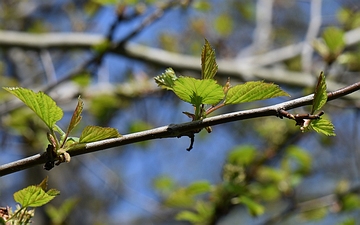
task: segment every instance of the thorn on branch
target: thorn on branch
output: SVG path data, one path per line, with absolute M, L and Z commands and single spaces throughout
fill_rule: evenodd
M 190 133 L 192 134 L 187 135 L 190 139 L 190 146 L 185 150 L 190 151 L 191 151 L 191 150 L 193 147 L 194 142 L 195 138 L 195 133 Z

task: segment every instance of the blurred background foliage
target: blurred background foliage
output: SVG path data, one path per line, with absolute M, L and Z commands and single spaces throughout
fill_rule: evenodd
M 359 80 L 360 62 L 360 3 L 349 0 L 311 0 L 305 1 L 265 0 L 251 1 L 247 0 L 213 1 L 191 0 L 173 1 L 107 0 L 66 0 L 32 1 L 1 0 L 0 5 L 0 31 L 9 31 L 42 34 L 58 32 L 96 34 L 106 39 L 99 44 L 74 47 L 60 46 L 44 48 L 25 48 L 15 43 L 8 45 L 1 37 L 6 35 L 0 32 L 0 86 L 21 86 L 35 90 L 44 90 L 56 100 L 59 106 L 67 112 L 62 121 L 63 129 L 67 125 L 79 94 L 84 100 L 86 109 L 80 126 L 95 125 L 116 127 L 122 135 L 169 124 L 189 121 L 182 111 L 191 111 L 191 106 L 181 102 L 173 94 L 156 87 L 153 77 L 162 73 L 168 65 L 151 61 L 154 55 L 148 55 L 148 59 L 133 57 L 123 51 L 110 51 L 113 45 L 133 43 L 144 45 L 142 53 L 146 53 L 149 46 L 173 53 L 197 56 L 199 67 L 201 48 L 206 37 L 216 50 L 217 59 L 233 63 L 224 69 L 235 70 L 244 64 L 252 70 L 240 73 L 230 73 L 233 84 L 250 80 L 264 80 L 278 84 L 295 98 L 313 92 L 315 78 L 323 69 L 328 81 L 344 86 Z M 360 196 L 359 153 L 359 95 L 328 103 L 324 109 L 335 125 L 337 136 L 329 138 L 315 133 L 301 133 L 292 121 L 275 118 L 261 118 L 215 126 L 211 134 L 203 132 L 196 137 L 194 149 L 190 152 L 185 151 L 189 144 L 188 138 L 157 140 L 115 148 L 72 158 L 71 163 L 57 167 L 47 173 L 40 166 L 2 177 L 0 181 L 0 206 L 14 206 L 12 195 L 17 189 L 39 182 L 48 175 L 50 185 L 61 191 L 61 195 L 45 207 L 36 210 L 34 224 L 270 224 L 318 224 L 355 225 L 359 219 Z M 47 145 L 46 129 L 26 107 L 15 107 L 13 97 L 0 90 L 0 111 L 1 165 L 44 151 Z M 218 113 L 247 109 L 277 103 L 288 99 L 279 99 L 230 106 Z M 183 75 L 200 77 L 199 73 L 185 66 L 175 72 Z M 287 46 L 296 46 L 290 54 L 275 51 Z M 229 74 L 219 74 L 219 83 L 224 84 Z M 266 79 L 255 75 L 263 68 L 268 75 Z M 142 22 L 153 15 L 159 18 L 141 26 Z M 300 113 L 310 111 L 306 108 L 295 110 Z

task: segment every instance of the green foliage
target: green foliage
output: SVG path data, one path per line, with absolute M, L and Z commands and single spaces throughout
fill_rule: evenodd
M 38 207 L 48 203 L 50 201 L 56 196 L 51 193 L 46 193 L 41 187 L 35 186 L 30 186 L 28 187 L 23 189 L 15 193 L 14 194 L 14 200 L 24 207 Z
M 360 26 L 360 12 L 351 8 L 344 7 L 346 8 L 341 8 L 338 10 L 337 17 L 339 21 L 343 26 L 345 30 L 349 30 L 354 29 Z
M 239 199 L 239 201 L 245 205 L 249 211 L 252 216 L 258 216 L 262 215 L 265 211 L 265 210 L 264 206 L 261 205 L 254 201 L 250 198 L 245 196 L 240 196 Z
M 317 84 L 315 90 L 314 94 L 314 98 L 312 106 L 311 114 L 312 114 L 316 111 L 319 110 L 326 104 L 327 100 L 327 90 L 324 73 L 322 71 L 319 76 Z
M 177 96 L 184 101 L 188 102 L 197 107 L 198 107 L 202 104 L 217 104 L 223 99 L 224 95 L 222 87 L 216 83 L 216 81 L 211 79 L 199 80 L 194 78 L 188 77 L 179 77 L 175 82 L 174 91 Z
M 193 212 L 185 210 L 177 214 L 175 218 L 178 220 L 183 220 L 188 221 L 193 224 L 209 224 L 208 221 L 211 217 L 213 213 L 213 209 L 211 205 L 207 203 L 202 201 L 198 201 L 195 205 L 194 210 L 196 211 L 194 212 Z
M 308 152 L 303 149 L 293 145 L 291 146 L 289 146 L 286 150 L 286 154 L 284 160 L 290 160 L 291 162 L 295 162 L 296 164 L 295 169 L 294 167 L 293 172 L 308 173 L 309 173 L 311 168 L 312 162 L 312 158 L 309 154 Z
M 158 76 L 154 78 L 156 83 L 157 83 L 159 87 L 169 90 L 173 90 L 174 82 L 178 79 L 173 69 L 171 68 L 169 68 L 165 70 L 165 72 Z
M 333 63 L 342 52 L 345 46 L 344 35 L 344 31 L 336 27 L 328 27 L 323 31 L 322 36 L 322 40 L 317 40 L 313 42 L 313 46 L 314 48 L 322 57 L 329 65 Z
M 219 85 L 214 78 L 217 72 L 218 66 L 216 62 L 215 52 L 212 48 L 209 42 L 205 38 L 205 43 L 202 49 L 201 56 L 201 79 L 197 79 L 190 77 L 177 77 L 175 73 L 171 68 L 167 69 L 164 73 L 154 78 L 159 87 L 164 89 L 173 91 L 180 99 L 193 105 L 195 110 L 194 114 L 187 112 L 183 112 L 194 121 L 206 118 L 208 114 L 228 104 L 236 104 L 272 98 L 280 96 L 290 96 L 276 85 L 259 81 L 257 82 L 248 82 L 244 84 L 231 87 L 230 80 L 228 80 L 224 86 Z M 206 130 L 210 133 L 212 128 L 206 126 Z M 209 105 L 211 106 L 205 109 L 205 105 Z
M 40 117 L 49 128 L 52 129 L 56 122 L 62 118 L 63 114 L 62 110 L 56 104 L 49 96 L 42 92 L 35 93 L 31 90 L 19 87 L 4 87 L 4 89 L 14 95 L 22 101 Z
M 121 136 L 115 128 L 107 128 L 95 126 L 87 126 L 83 131 L 80 138 L 74 137 L 69 137 L 70 132 L 79 124 L 82 118 L 81 114 L 83 110 L 84 104 L 80 97 L 78 99 L 78 103 L 74 111 L 66 132 L 65 132 L 55 123 L 63 117 L 63 110 L 57 106 L 54 100 L 42 92 L 36 93 L 28 89 L 17 87 L 4 87 L 4 89 L 17 97 L 26 104 L 29 108 L 33 110 L 40 119 L 46 124 L 50 131 L 47 135 L 49 141 L 52 148 L 47 147 L 54 150 L 57 156 L 57 158 L 50 161 L 45 164 L 45 168 L 49 170 L 53 167 L 53 161 L 58 160 L 57 165 L 63 162 L 70 162 L 70 156 L 66 151 L 68 150 L 79 141 L 81 143 L 87 143 Z M 52 152 L 47 152 L 50 158 L 53 154 Z M 59 141 L 58 135 L 60 135 L 60 139 Z
M 34 215 L 34 210 L 28 210 L 29 207 L 36 208 L 48 203 L 60 193 L 60 192 L 54 189 L 47 190 L 47 177 L 38 185 L 32 185 L 14 193 L 14 200 L 21 205 L 13 212 L 10 207 L 8 214 L 9 218 L 4 221 L 8 224 L 31 224 L 31 219 Z
M 242 165 L 246 166 L 252 163 L 256 156 L 256 150 L 254 146 L 248 145 L 244 145 L 246 146 L 239 146 L 237 147 L 229 153 L 228 158 L 228 162 L 232 164 L 239 165 L 243 166 Z
M 201 72 L 202 70 L 201 78 L 204 79 L 213 79 L 217 72 L 218 66 L 216 62 L 215 51 L 211 46 L 209 42 L 205 39 L 205 43 L 202 50 L 201 57 L 201 68 L 202 66 Z
M 337 224 L 338 225 L 356 225 L 356 221 L 355 218 L 348 218 L 343 221 Z
M 214 26 L 215 30 L 222 36 L 225 37 L 229 36 L 233 31 L 233 28 L 234 26 L 232 18 L 228 15 L 230 14 L 224 14 L 217 16 L 214 22 Z
M 316 120 L 312 120 L 309 126 L 314 130 L 319 133 L 326 134 L 324 135 L 330 136 L 334 136 L 336 135 L 334 131 L 335 129 L 333 124 L 329 120 L 322 118 Z
M 76 198 L 69 198 L 64 201 L 61 206 L 57 208 L 52 205 L 48 205 L 45 207 L 45 211 L 46 213 L 49 217 L 54 225 L 57 225 L 64 224 L 64 223 L 66 219 L 70 214 L 70 213 L 76 205 L 78 203 L 78 199 Z
M 81 134 L 80 138 L 79 139 L 79 143 L 88 143 L 102 140 L 106 139 L 119 137 L 122 136 L 118 133 L 117 129 L 108 127 L 90 126 L 86 126 Z
M 252 81 L 244 84 L 238 85 L 235 86 L 230 88 L 227 93 L 225 101 L 225 104 L 236 104 L 261 100 L 277 97 L 282 96 L 290 96 L 289 94 L 283 91 L 276 85 L 269 83 L 265 83 L 261 81 Z

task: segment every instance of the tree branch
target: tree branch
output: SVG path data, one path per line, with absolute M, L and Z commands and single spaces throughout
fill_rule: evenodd
M 200 121 L 196 121 L 178 124 L 170 124 L 170 125 L 131 134 L 128 134 L 118 138 L 114 138 L 90 143 L 76 145 L 67 152 L 72 156 L 75 156 L 115 147 L 121 146 L 154 139 L 169 138 L 187 136 L 186 134 L 193 131 L 210 126 L 236 121 L 261 117 L 270 116 L 278 116 L 279 109 L 288 110 L 312 104 L 313 98 L 313 94 L 292 100 L 270 106 L 247 110 L 224 114 L 204 119 Z M 0 166 L 0 176 L 2 176 L 26 169 L 36 165 L 43 164 L 45 163 L 48 157 L 46 152 L 10 163 Z M 360 81 L 354 84 L 333 92 L 328 92 L 328 101 L 330 101 L 344 96 L 354 92 L 360 89 Z
M 218 59 L 217 62 L 219 67 L 218 72 L 218 76 L 230 77 L 245 80 L 261 79 L 277 83 L 301 87 L 310 87 L 314 85 L 317 78 L 308 73 L 290 71 L 282 68 L 264 68 L 264 66 L 270 65 L 296 56 L 300 54 L 304 44 L 302 42 L 278 49 L 259 55 L 237 59 Z M 57 48 L 61 49 L 76 48 L 89 49 L 93 46 L 101 43 L 107 39 L 101 35 L 80 33 L 58 33 L 36 34 L 31 34 L 24 32 L 4 31 L 0 31 L 0 47 L 6 48 L 17 47 L 28 49 L 40 50 L 46 48 Z M 200 62 L 198 57 L 169 52 L 164 50 L 133 43 L 119 44 L 115 43 L 110 52 L 164 67 L 171 67 L 176 70 L 180 71 L 185 70 L 194 71 L 200 73 Z M 345 32 L 345 42 L 347 46 L 360 42 L 360 28 Z M 345 85 L 327 79 L 328 90 L 336 90 Z M 360 99 L 360 94 L 356 98 Z

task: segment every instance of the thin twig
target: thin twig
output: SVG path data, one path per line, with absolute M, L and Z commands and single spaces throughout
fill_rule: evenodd
M 312 104 L 313 98 L 313 94 L 274 105 L 248 110 L 240 111 L 216 116 L 197 121 L 178 124 L 174 124 L 131 134 L 128 134 L 118 138 L 114 138 L 90 143 L 77 144 L 67 152 L 72 156 L 75 156 L 115 147 L 126 145 L 149 140 L 155 139 L 179 137 L 186 135 L 189 132 L 207 127 L 230 122 L 268 116 L 277 116 L 280 109 L 288 110 Z M 13 162 L 0 166 L 0 176 L 2 176 L 26 169 L 36 165 L 43 164 L 47 161 L 46 151 L 45 153 L 35 155 L 30 157 Z M 354 92 L 360 89 L 360 81 L 354 84 L 333 92 L 328 92 L 328 101 L 330 101 L 344 96 Z

